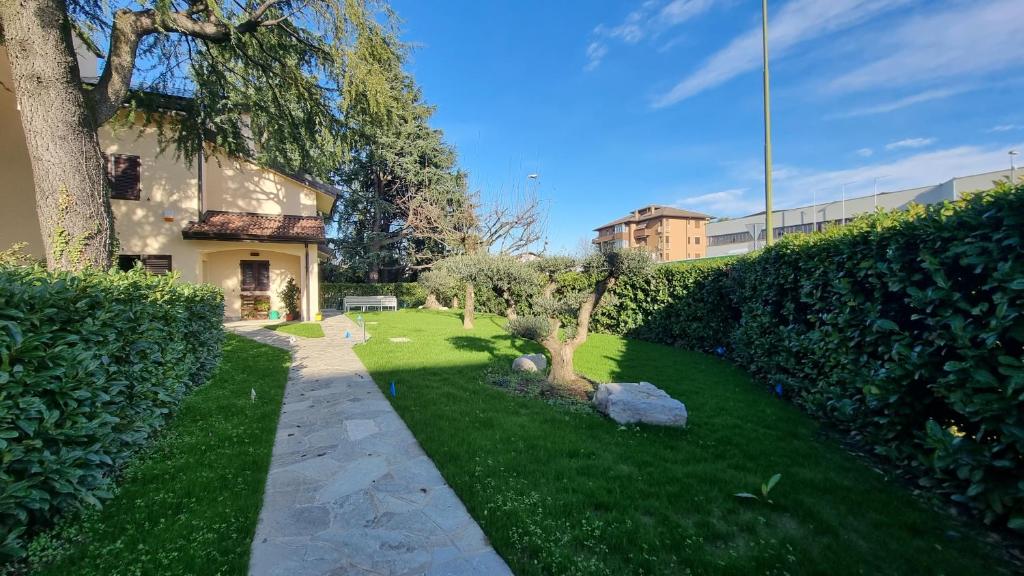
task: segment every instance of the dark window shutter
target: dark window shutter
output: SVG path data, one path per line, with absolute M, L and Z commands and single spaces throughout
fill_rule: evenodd
M 142 258 L 143 264 L 147 272 L 154 274 L 167 274 L 171 272 L 172 268 L 172 259 L 170 255 L 147 255 Z
M 269 261 L 258 262 L 257 289 L 259 291 L 269 291 L 270 287 L 270 280 Z
M 139 262 L 141 259 L 139 255 L 118 255 L 118 268 L 122 271 L 126 272 L 132 270 L 137 262 Z
M 269 261 L 241 261 L 241 291 L 270 291 L 270 278 Z
M 241 291 L 251 291 L 255 289 L 255 263 L 250 261 L 241 261 Z
M 141 188 L 141 160 L 140 156 L 114 154 L 106 161 L 108 168 L 108 177 L 110 181 L 111 193 L 111 199 L 139 200 Z

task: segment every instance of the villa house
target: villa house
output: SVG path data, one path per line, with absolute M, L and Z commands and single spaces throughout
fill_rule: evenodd
M 212 284 L 224 290 L 226 318 L 265 317 L 268 309 L 286 313 L 278 294 L 291 277 L 300 286 L 302 318 L 311 319 L 319 310 L 319 247 L 324 241 L 324 216 L 330 212 L 338 194 L 337 189 L 306 177 L 258 166 L 251 161 L 221 154 L 197 159 L 189 165 L 175 157 L 173 149 L 161 153 L 156 129 L 139 124 L 120 128 L 102 127 L 98 134 L 112 184 L 111 201 L 119 243 L 118 265 L 127 269 L 139 262 L 153 273 L 178 272 L 182 281 Z M 3 87 L 11 85 L 11 71 L 6 52 L 0 47 L 0 174 L 4 174 L 0 190 L 4 208 L 4 224 L 0 228 L 0 250 L 18 242 L 26 242 L 28 253 L 43 258 L 43 245 L 35 208 L 32 169 L 25 144 L 16 99 L 11 91 Z M 80 56 L 83 78 L 96 71 L 97 62 Z

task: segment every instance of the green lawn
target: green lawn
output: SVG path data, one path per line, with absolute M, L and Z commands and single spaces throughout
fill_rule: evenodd
M 598 381 L 651 381 L 686 403 L 690 416 L 687 430 L 621 427 L 595 413 L 576 413 L 540 400 L 511 395 L 482 383 L 481 374 L 492 361 L 509 362 L 520 353 L 541 351 L 537 345 L 505 335 L 500 318 L 481 316 L 474 331 L 463 330 L 457 313 L 407 310 L 363 315 L 376 323 L 373 340 L 355 348 L 379 386 L 395 381 L 398 395 L 390 400 L 518 576 L 552 574 L 992 574 L 998 565 L 988 549 L 945 516 L 929 509 L 906 490 L 828 440 L 808 417 L 754 385 L 743 371 L 717 358 L 658 345 L 595 334 L 577 354 L 577 370 Z M 737 499 L 734 492 L 755 491 L 775 472 L 782 474 L 771 505 Z M 408 337 L 411 343 L 392 344 L 390 337 Z
M 64 524 L 43 551 L 60 557 L 34 573 L 43 575 L 110 576 L 147 575 L 245 575 L 260 507 L 290 360 L 288 352 L 228 334 L 221 364 L 212 380 L 186 399 L 178 414 L 148 452 L 127 468 L 115 497 L 100 510 Z M 256 402 L 251 401 L 251 389 L 256 390 Z
M 312 322 L 305 322 L 299 323 L 291 322 L 263 326 L 264 328 L 275 331 L 291 335 L 309 338 L 320 338 L 324 337 L 324 332 L 320 323 Z

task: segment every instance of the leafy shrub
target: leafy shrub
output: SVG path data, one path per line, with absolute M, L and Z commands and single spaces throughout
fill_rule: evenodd
M 289 277 L 283 289 L 279 292 L 279 296 L 285 307 L 288 315 L 294 318 L 298 318 L 301 314 L 300 300 L 301 292 L 293 277 Z M 266 302 L 266 309 L 269 309 L 269 302 Z M 257 304 L 258 310 L 261 303 Z
M 349 296 L 371 296 L 392 295 L 397 297 L 401 308 L 414 308 L 423 304 L 426 298 L 426 291 L 418 284 L 414 282 L 407 283 L 320 283 L 321 308 L 341 308 L 344 297 Z
M 173 276 L 152 276 L 141 271 L 117 272 L 50 273 L 39 267 L 0 267 L 0 520 L 0 558 L 21 555 L 24 534 L 47 524 L 60 514 L 110 497 L 111 475 L 165 423 L 187 392 L 205 381 L 218 363 L 222 338 L 223 295 L 211 286 L 176 283 Z
M 506 330 L 511 334 L 530 340 L 539 341 L 548 336 L 551 331 L 551 324 L 547 318 L 535 316 L 523 316 L 512 319 L 509 319 L 506 324 Z
M 737 363 L 808 412 L 843 429 L 931 489 L 979 512 L 987 522 L 998 522 L 1024 532 L 1024 350 L 1024 186 L 1002 185 L 959 201 L 864 216 L 848 226 L 813 235 L 790 235 L 760 252 L 731 261 L 673 269 L 661 268 L 653 281 L 616 285 L 617 308 L 600 311 L 598 326 L 605 330 L 700 350 L 724 348 Z

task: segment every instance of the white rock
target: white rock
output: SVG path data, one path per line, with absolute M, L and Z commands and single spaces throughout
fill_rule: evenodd
M 593 398 L 593 403 L 597 410 L 607 415 L 615 421 L 621 424 L 643 423 L 647 424 L 678 427 L 685 427 L 688 417 L 685 405 L 681 402 L 670 397 L 667 393 L 648 382 L 639 383 L 618 383 L 600 384 Z
M 529 354 L 524 357 L 533 362 L 539 371 L 545 371 L 547 368 L 547 362 L 546 357 L 542 354 Z
M 527 372 L 538 372 L 539 368 L 535 362 L 526 354 L 515 359 L 512 364 L 512 368 L 514 371 Z

